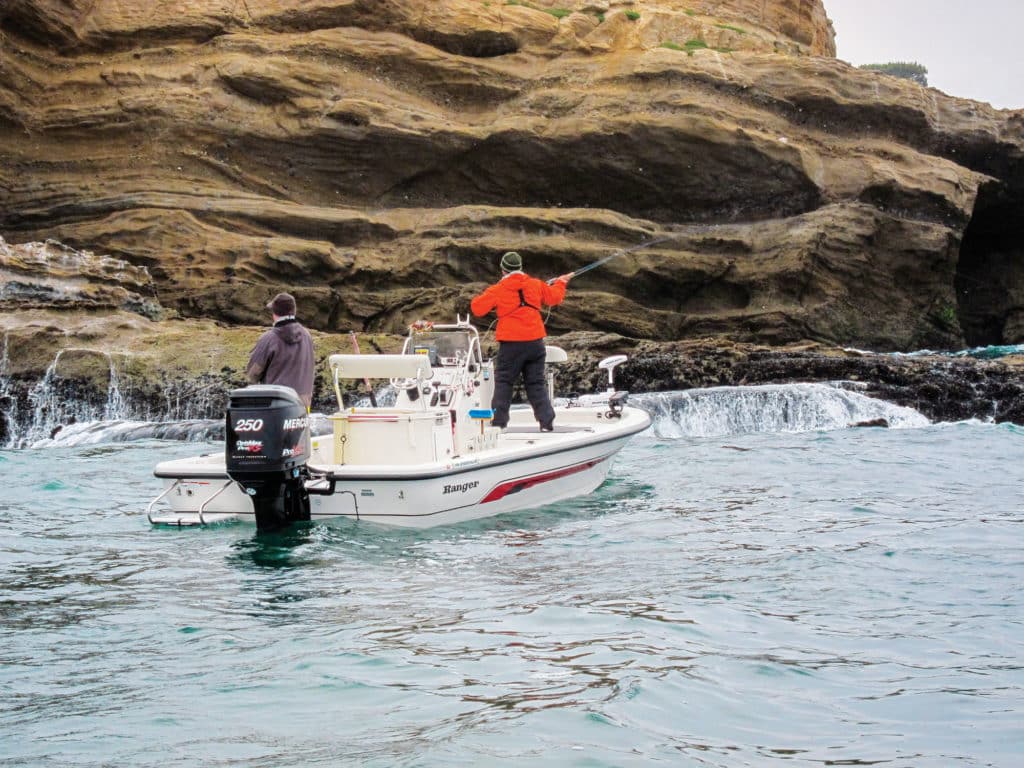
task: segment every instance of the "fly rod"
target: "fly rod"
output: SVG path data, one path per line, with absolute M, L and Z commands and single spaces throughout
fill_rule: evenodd
M 594 269 L 620 256 L 679 238 L 681 235 L 671 235 L 624 249 L 618 250 L 609 255 L 602 258 L 575 271 L 569 274 L 571 279 Z M 548 285 L 554 283 L 557 278 L 552 278 L 547 281 Z

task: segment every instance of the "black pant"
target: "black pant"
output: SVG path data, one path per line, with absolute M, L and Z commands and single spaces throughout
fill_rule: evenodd
M 492 426 L 507 427 L 514 383 L 521 372 L 523 376 L 527 397 L 533 409 L 535 418 L 543 428 L 551 428 L 555 415 L 550 400 L 545 379 L 545 369 L 546 347 L 543 339 L 531 341 L 500 341 L 495 368 L 495 384 L 491 407 L 494 412 Z

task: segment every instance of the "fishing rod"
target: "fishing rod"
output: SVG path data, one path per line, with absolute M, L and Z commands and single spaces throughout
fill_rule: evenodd
M 614 259 L 626 254 L 651 247 L 659 244 L 679 239 L 683 234 L 674 234 L 643 243 L 627 248 L 618 250 L 609 255 L 604 257 L 569 274 L 569 280 L 594 269 Z M 554 307 L 549 304 L 544 321 L 546 324 Z M 552 284 L 559 278 L 552 278 L 545 281 L 548 285 Z M 485 333 L 490 332 L 491 328 L 497 320 L 495 319 L 488 327 Z
M 618 250 L 609 255 L 570 273 L 570 280 L 578 276 L 594 269 L 614 259 L 626 254 L 647 248 L 666 242 L 678 239 L 681 235 L 670 235 L 624 249 Z M 547 281 L 548 284 L 553 284 L 558 278 L 552 278 Z

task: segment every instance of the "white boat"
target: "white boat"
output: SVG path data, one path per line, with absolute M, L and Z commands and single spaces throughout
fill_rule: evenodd
M 608 374 L 608 391 L 557 402 L 554 431 L 541 431 L 530 409 L 513 408 L 507 428 L 491 427 L 489 406 L 493 390 L 493 362 L 483 360 L 478 332 L 468 319 L 451 325 L 413 324 L 401 354 L 338 354 L 328 357 L 339 409 L 329 417 L 331 433 L 312 437 L 306 409 L 290 387 L 258 385 L 232 391 L 226 415 L 225 451 L 157 464 L 155 473 L 165 487 L 146 512 L 152 524 L 181 526 L 206 524 L 237 518 L 254 520 L 260 529 L 275 529 L 301 519 L 350 518 L 388 525 L 422 528 L 456 523 L 543 505 L 592 492 L 605 480 L 614 457 L 631 436 L 650 426 L 649 414 L 628 404 L 628 393 L 614 390 L 614 369 L 627 358 L 620 354 L 598 363 Z M 393 404 L 344 406 L 340 384 L 341 380 L 388 380 L 396 393 Z M 553 369 L 568 359 L 563 349 L 547 347 L 548 391 L 553 394 Z

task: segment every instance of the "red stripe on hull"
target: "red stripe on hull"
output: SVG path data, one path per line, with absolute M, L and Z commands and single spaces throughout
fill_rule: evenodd
M 511 494 L 517 493 L 537 485 L 590 469 L 607 460 L 609 456 L 605 456 L 576 465 L 551 472 L 518 479 L 505 482 L 495 487 L 481 500 L 481 504 L 499 500 Z

